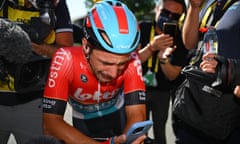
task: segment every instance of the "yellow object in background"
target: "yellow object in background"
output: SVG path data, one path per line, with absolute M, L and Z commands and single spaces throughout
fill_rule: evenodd
M 94 2 L 93 0 L 94 4 L 102 0 L 94 0 Z

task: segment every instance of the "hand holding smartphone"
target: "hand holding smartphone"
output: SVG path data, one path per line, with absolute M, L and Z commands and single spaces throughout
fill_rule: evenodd
M 153 124 L 154 123 L 150 120 L 148 120 L 146 121 L 138 122 L 132 125 L 126 134 L 127 138 L 126 144 L 131 144 L 134 140 L 140 136 L 144 135 L 145 134 L 146 134 Z
M 163 25 L 163 32 L 166 34 L 168 34 L 173 37 L 174 41 L 173 47 L 175 44 L 176 46 L 176 42 L 177 28 L 177 23 L 164 22 Z

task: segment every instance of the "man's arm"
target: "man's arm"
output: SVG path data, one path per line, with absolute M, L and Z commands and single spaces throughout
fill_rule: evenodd
M 240 98 L 240 85 L 237 85 L 234 90 L 234 94 L 239 98 Z
M 70 22 L 71 22 L 69 11 L 65 0 L 63 1 L 59 1 L 55 8 L 56 22 L 54 30 L 55 30 L 55 44 L 48 44 L 44 43 L 40 44 L 33 43 L 33 51 L 40 55 L 49 57 L 50 58 L 51 58 L 56 49 L 60 48 L 61 47 L 65 47 L 72 46 L 73 44 L 73 30 L 72 26 Z
M 129 105 L 125 106 L 125 109 L 127 121 L 124 131 L 125 134 L 127 131 L 131 126 L 133 124 L 136 122 L 142 121 L 146 120 L 146 108 L 145 104 L 138 104 L 134 105 Z
M 60 140 L 64 141 L 67 144 L 100 144 L 102 143 L 96 141 L 80 132 L 80 131 L 76 129 L 64 121 L 63 117 L 64 116 L 55 114 L 43 113 L 43 122 L 44 134 L 53 136 Z M 140 121 L 144 121 L 146 118 L 145 113 L 145 105 L 141 104 L 142 105 L 127 106 L 126 109 L 127 121 L 127 125 L 125 128 L 125 134 L 127 131 L 133 123 Z M 124 143 L 126 140 L 126 136 L 124 133 L 123 135 L 117 136 L 114 137 L 114 143 L 117 144 Z M 138 144 L 142 143 L 146 136 L 140 136 L 140 137 L 136 139 L 133 143 L 134 144 Z
M 161 68 L 166 77 L 170 80 L 175 80 L 180 74 L 181 68 L 183 67 L 179 66 L 173 65 L 169 62 L 165 62 L 167 63 L 161 63 Z
M 204 0 L 190 0 L 189 3 L 189 8 L 187 12 L 187 14 L 183 27 L 182 33 L 183 41 L 185 45 L 186 48 L 189 49 L 196 48 L 198 43 L 198 37 L 199 21 L 199 17 L 200 7 L 202 4 Z
M 56 43 L 55 45 L 45 44 L 40 44 L 32 43 L 33 49 L 33 51 L 40 55 L 46 56 L 51 58 L 54 53 L 56 50 L 57 49 L 61 47 L 65 47 L 72 46 L 73 44 L 73 33 L 71 32 L 60 32 L 62 33 L 57 33 L 56 36 Z
M 64 120 L 62 115 L 53 114 L 47 113 L 43 113 L 43 122 L 44 134 L 53 136 L 59 139 L 59 140 L 63 140 L 66 144 L 98 144 L 100 143 L 96 141 L 85 135 L 64 121 Z

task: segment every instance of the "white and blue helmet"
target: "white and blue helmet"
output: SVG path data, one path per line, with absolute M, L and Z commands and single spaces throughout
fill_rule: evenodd
M 136 19 L 134 15 L 124 3 L 118 1 L 112 0 L 107 0 L 105 1 L 101 1 L 96 3 L 94 7 L 89 12 L 85 19 L 84 26 L 84 36 L 88 39 L 90 43 L 99 48 L 103 48 L 103 49 L 113 53 L 120 54 L 126 54 L 134 51 L 139 43 L 140 37 L 140 30 Z

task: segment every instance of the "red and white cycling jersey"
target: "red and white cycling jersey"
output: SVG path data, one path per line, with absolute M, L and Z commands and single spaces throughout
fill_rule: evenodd
M 116 111 L 122 107 L 127 96 L 132 96 L 131 93 L 137 92 L 140 101 L 145 101 L 145 87 L 142 75 L 141 63 L 136 53 L 134 51 L 131 55 L 131 59 L 128 67 L 122 75 L 121 75 L 115 80 L 109 83 L 100 83 L 94 75 L 89 68 L 89 65 L 83 51 L 82 47 L 72 47 L 68 48 L 62 48 L 58 49 L 54 55 L 50 68 L 49 74 L 44 93 L 43 107 L 47 111 L 53 113 L 60 113 L 55 111 L 55 109 L 65 109 L 63 108 L 55 108 L 60 106 L 56 104 L 60 101 L 69 102 L 75 112 L 74 116 L 78 118 L 84 119 L 88 119 L 97 117 L 109 114 Z

